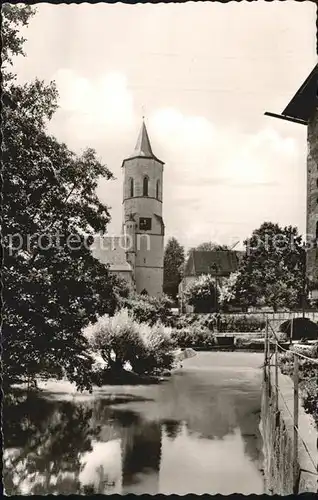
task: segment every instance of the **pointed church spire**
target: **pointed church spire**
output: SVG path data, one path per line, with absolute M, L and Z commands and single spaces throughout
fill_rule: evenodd
M 135 148 L 133 155 L 134 156 L 142 156 L 151 158 L 154 157 L 151 146 L 148 134 L 144 120 L 144 116 L 141 128 Z
M 135 148 L 132 154 L 127 158 L 123 162 L 122 167 L 126 161 L 135 158 L 142 158 L 153 159 L 160 163 L 163 165 L 165 164 L 155 156 L 152 150 L 151 146 L 150 141 L 143 116 L 142 126 L 141 127 Z

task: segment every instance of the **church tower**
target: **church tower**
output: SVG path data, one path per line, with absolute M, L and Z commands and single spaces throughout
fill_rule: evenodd
M 153 154 L 145 123 L 143 121 L 134 152 L 124 160 L 122 165 L 124 178 L 123 187 L 123 229 L 127 237 L 127 260 L 133 268 L 135 285 L 137 293 L 147 293 L 151 296 L 161 296 L 163 288 L 163 265 L 164 243 L 164 225 L 162 217 L 163 193 L 163 169 L 164 163 Z

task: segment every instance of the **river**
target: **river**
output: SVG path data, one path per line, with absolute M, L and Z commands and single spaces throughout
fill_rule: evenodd
M 185 361 L 182 367 L 160 385 L 140 386 L 103 387 L 88 395 L 70 396 L 70 394 L 44 391 L 27 402 L 17 400 L 4 406 L 4 486 L 7 495 L 119 493 L 150 494 L 222 493 L 262 494 L 264 490 L 262 468 L 262 448 L 259 426 L 261 398 L 262 355 L 257 353 L 231 352 L 200 352 L 194 357 Z

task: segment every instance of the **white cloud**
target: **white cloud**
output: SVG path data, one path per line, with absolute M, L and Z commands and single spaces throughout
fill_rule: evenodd
M 129 129 L 133 122 L 133 100 L 132 95 L 127 87 L 127 83 L 125 75 L 119 72 L 109 72 L 102 75 L 96 80 L 85 78 L 68 69 L 61 69 L 52 77 L 56 82 L 60 97 L 59 101 L 60 111 L 69 114 L 68 126 L 72 128 L 73 132 L 80 140 L 101 133 L 99 132 L 114 134 L 119 131 Z M 59 117 L 59 113 L 56 114 L 56 121 Z
M 147 119 L 148 129 L 154 152 L 166 163 L 164 181 L 164 211 L 167 233 L 173 234 L 186 244 L 192 245 L 204 240 L 213 239 L 221 242 L 236 239 L 244 239 L 251 231 L 265 220 L 277 221 L 281 223 L 296 223 L 302 218 L 294 201 L 306 186 L 299 183 L 300 161 L 299 143 L 292 137 L 284 137 L 272 127 L 267 126 L 252 133 L 244 133 L 234 122 L 222 127 L 203 116 L 183 113 L 181 109 L 157 107 Z M 61 112 L 66 114 L 54 123 L 57 131 L 61 123 L 67 133 L 71 148 L 75 143 L 82 147 L 89 145 L 95 147 L 118 177 L 118 181 L 100 183 L 98 192 L 102 200 L 111 205 L 112 222 L 109 227 L 110 231 L 121 231 L 121 184 L 120 165 L 126 154 L 122 147 L 123 141 L 132 148 L 137 137 L 138 121 L 134 116 L 133 95 L 129 89 L 129 83 L 122 73 L 109 72 L 96 80 L 88 80 L 69 70 L 60 70 L 56 76 L 60 97 Z M 115 143 L 118 150 L 115 155 Z
M 284 224 L 294 224 L 302 220 L 302 214 L 297 211 L 297 200 L 304 194 L 305 182 L 299 182 L 301 168 L 305 169 L 305 142 L 303 151 L 299 151 L 299 145 L 293 137 L 283 137 L 273 128 L 265 127 L 252 134 L 245 134 L 229 124 L 229 128 L 221 128 L 204 117 L 183 115 L 180 110 L 171 108 L 158 110 L 149 121 L 157 142 L 161 143 L 163 152 L 161 156 L 166 163 L 164 193 L 167 232 L 178 237 L 188 245 L 211 239 L 215 241 L 228 242 L 239 239 L 243 240 L 255 228 L 267 219 Z
M 292 162 L 297 153 L 296 142 L 291 138 L 283 138 L 274 129 L 266 128 L 249 135 L 240 132 L 232 128 L 220 129 L 214 123 L 200 116 L 185 116 L 177 109 L 170 108 L 156 111 L 151 120 L 152 128 L 157 137 L 157 141 L 162 144 L 166 160 L 168 164 L 167 177 L 173 184 L 178 183 L 184 192 L 184 185 L 200 185 L 206 188 L 219 184 L 230 185 L 253 186 L 258 184 L 269 185 L 279 183 L 284 172 L 283 166 Z M 279 170 L 276 165 L 280 165 Z

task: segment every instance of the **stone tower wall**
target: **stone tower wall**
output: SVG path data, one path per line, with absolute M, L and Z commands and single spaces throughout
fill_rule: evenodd
M 308 145 L 307 168 L 307 225 L 306 230 L 309 237 L 316 238 L 316 225 L 318 221 L 318 108 L 308 125 Z
M 163 283 L 164 228 L 162 220 L 162 196 L 163 174 L 163 165 L 154 159 L 142 158 L 133 158 L 125 161 L 123 167 L 124 171 L 123 196 L 123 213 L 124 221 L 128 221 L 131 216 L 134 217 L 136 226 L 135 233 L 136 238 L 135 243 L 135 266 L 134 270 L 136 290 L 139 293 L 145 289 L 150 295 L 157 296 L 162 295 Z M 151 219 L 151 230 L 143 230 L 140 226 L 140 218 L 146 218 Z M 148 190 L 148 196 L 143 196 L 143 179 L 145 175 L 149 178 Z M 134 196 L 131 198 L 130 185 L 130 179 L 134 179 Z M 159 190 L 157 199 L 157 181 L 159 181 Z M 129 222 L 124 223 L 127 226 Z
M 318 108 L 316 108 L 315 112 L 308 124 L 308 145 L 307 168 L 307 214 L 306 229 L 308 242 L 317 237 L 318 207 Z M 307 274 L 310 281 L 318 284 L 318 252 L 317 248 L 310 248 L 307 253 Z
M 163 165 L 155 160 L 146 158 L 134 158 L 125 161 L 124 167 L 124 200 L 130 198 L 130 178 L 134 178 L 134 197 L 143 196 L 143 178 L 146 174 L 149 178 L 149 191 L 148 198 L 156 198 L 156 182 L 158 179 L 160 184 L 159 195 L 159 200 L 162 201 L 162 191 L 163 169 Z
M 126 258 L 127 262 L 131 265 L 132 271 L 132 280 L 134 288 L 136 287 L 135 280 L 135 276 L 136 254 L 136 229 L 137 223 L 131 220 L 129 220 L 123 224 L 123 232 L 125 235 L 125 242 L 124 247 L 126 251 Z

